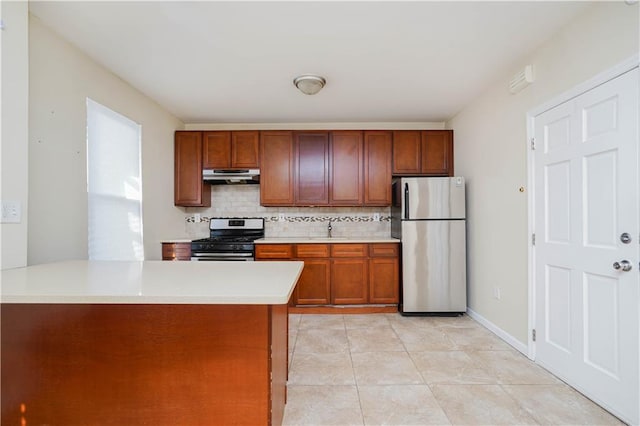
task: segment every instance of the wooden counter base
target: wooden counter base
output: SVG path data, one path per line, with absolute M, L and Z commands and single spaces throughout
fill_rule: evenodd
M 40 424 L 63 425 L 148 425 L 281 424 L 286 393 L 287 357 L 287 305 L 187 305 L 3 304 L 1 308 L 1 424 Z

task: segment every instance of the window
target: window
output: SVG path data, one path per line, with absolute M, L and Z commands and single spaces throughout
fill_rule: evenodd
M 142 225 L 140 147 L 141 135 L 141 126 L 127 118 L 92 100 L 87 97 L 87 180 L 88 202 L 88 256 L 90 260 L 144 260 Z

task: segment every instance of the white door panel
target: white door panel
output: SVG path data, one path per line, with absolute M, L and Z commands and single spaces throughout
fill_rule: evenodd
M 540 148 L 534 152 L 534 228 L 537 235 L 534 270 L 535 282 L 536 360 L 594 400 L 627 421 L 635 424 L 640 421 L 639 362 L 639 335 L 640 275 L 638 271 L 640 226 L 638 163 L 638 72 L 636 68 L 573 99 L 534 117 L 534 134 Z M 634 268 L 629 272 L 613 269 L 613 264 L 624 259 L 629 260 Z M 633 237 L 632 243 L 624 244 L 619 238 L 624 231 Z
M 544 170 L 544 190 L 546 195 L 545 204 L 545 219 L 547 224 L 546 228 L 545 241 L 549 243 L 560 244 L 565 245 L 570 243 L 571 238 L 571 178 L 570 173 L 572 164 L 568 161 L 563 161 L 546 166 Z
M 545 331 L 546 341 L 560 350 L 568 354 L 571 352 L 572 340 L 571 311 L 571 269 L 546 265 L 545 282 L 545 295 L 544 300 L 547 306 L 545 310 L 547 316 L 545 319 Z

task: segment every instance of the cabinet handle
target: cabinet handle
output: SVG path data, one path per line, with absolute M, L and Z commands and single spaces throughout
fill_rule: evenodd
M 404 193 L 405 197 L 405 204 L 404 219 L 409 219 L 409 190 L 408 183 L 405 183 Z

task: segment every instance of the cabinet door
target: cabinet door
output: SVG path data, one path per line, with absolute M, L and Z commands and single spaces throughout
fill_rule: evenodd
M 399 243 L 373 243 L 369 245 L 369 253 L 370 257 L 399 257 Z
M 364 206 L 391 206 L 392 156 L 392 133 L 385 131 L 364 131 Z
M 295 205 L 316 206 L 327 205 L 329 200 L 328 191 L 328 171 L 329 149 L 329 137 L 328 132 L 295 132 L 296 143 L 295 156 Z
M 329 258 L 329 244 L 296 244 L 296 257 L 301 258 Z
M 420 165 L 421 161 L 421 131 L 393 131 L 393 174 L 421 174 L 421 169 Z
M 207 169 L 216 168 L 224 169 L 231 167 L 231 132 L 225 131 L 216 131 L 214 132 L 203 132 L 203 168 Z
M 289 260 L 293 257 L 292 254 L 293 254 L 292 245 L 288 244 L 255 244 L 255 258 L 258 260 L 274 259 L 285 260 Z
M 260 133 L 260 151 L 261 165 L 260 188 L 261 205 L 268 206 L 292 206 L 294 202 L 293 157 L 293 139 L 292 132 L 286 131 L 266 131 Z
M 331 136 L 330 163 L 330 179 L 329 190 L 330 198 L 329 205 L 359 206 L 363 204 L 363 181 L 362 177 L 363 161 L 363 136 L 361 131 L 332 131 Z
M 331 260 L 331 298 L 333 304 L 364 304 L 368 301 L 367 270 L 368 262 L 366 258 L 353 258 L 349 259 L 335 259 Z
M 327 259 L 298 259 L 304 261 L 304 267 L 298 282 L 294 293 L 295 303 L 298 305 L 326 305 L 330 303 L 330 261 Z
M 388 303 L 397 304 L 399 301 L 399 261 L 397 257 L 378 257 L 369 259 L 369 303 Z
M 201 132 L 193 131 L 177 131 L 175 134 L 174 147 L 174 204 L 177 206 L 203 206 L 207 207 L 211 205 L 211 189 L 210 185 L 204 183 L 202 175 L 202 136 Z
M 177 261 L 186 261 L 190 260 L 191 256 L 191 244 L 187 242 L 188 243 L 166 243 L 162 242 L 162 260 Z
M 231 153 L 231 168 L 252 169 L 259 168 L 259 131 L 235 131 L 231 133 L 232 148 Z
M 422 132 L 421 149 L 421 174 L 439 176 L 453 176 L 453 131 L 449 130 L 431 130 Z
M 368 248 L 367 244 L 359 243 L 338 243 L 336 244 L 331 244 L 331 257 L 349 257 L 353 258 L 358 257 L 367 257 L 368 252 Z

